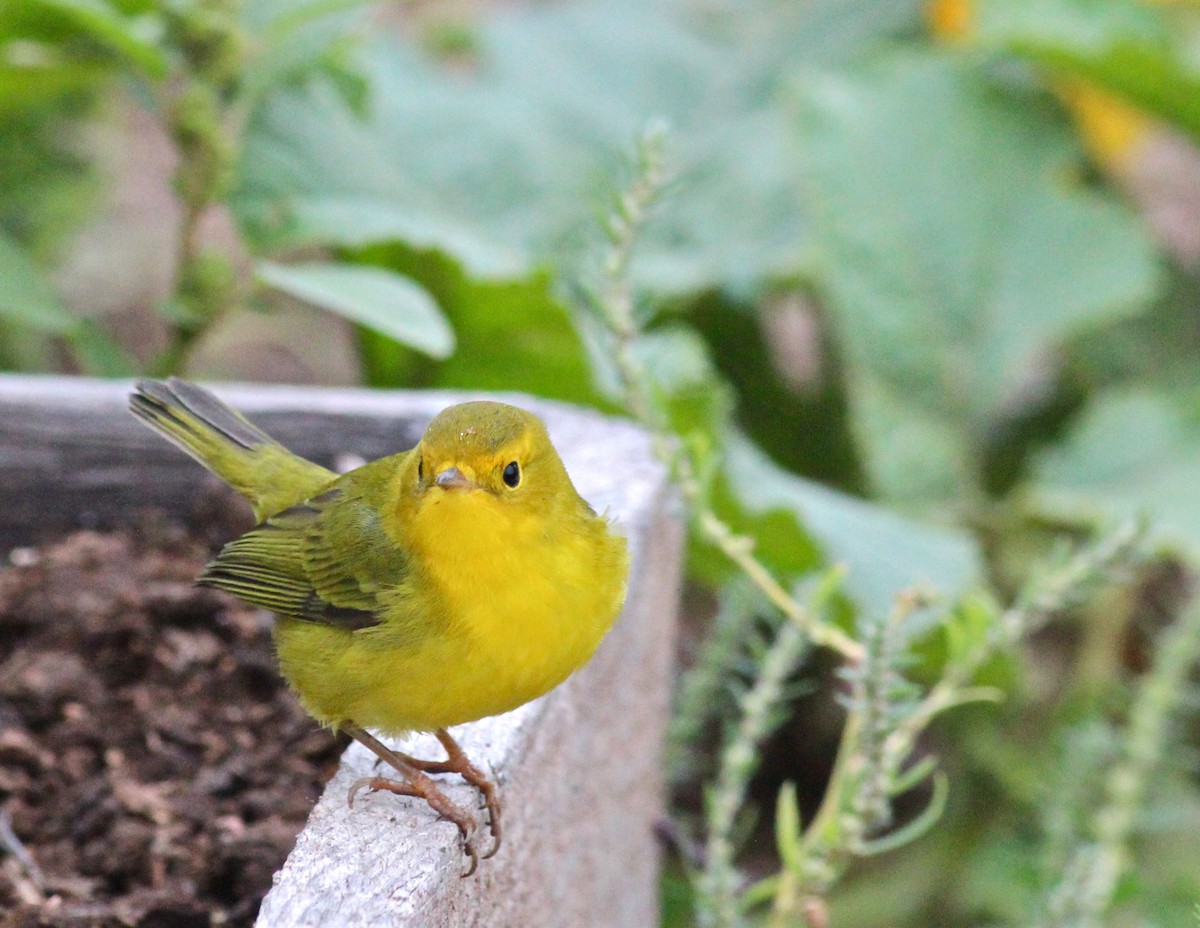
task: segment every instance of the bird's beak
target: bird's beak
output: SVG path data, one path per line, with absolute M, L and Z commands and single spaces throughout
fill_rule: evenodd
M 447 490 L 456 488 L 461 489 L 468 489 L 476 487 L 474 482 L 469 479 L 456 467 L 452 466 L 444 470 L 437 475 L 434 482 L 439 486 Z

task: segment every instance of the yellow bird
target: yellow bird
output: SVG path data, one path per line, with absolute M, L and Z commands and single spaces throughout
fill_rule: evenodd
M 351 786 L 349 801 L 363 788 L 419 797 L 458 828 L 473 873 L 477 865 L 472 814 L 451 802 L 427 774 L 457 772 L 480 791 L 488 811 L 493 856 L 501 842 L 500 805 L 495 786 L 470 762 L 447 728 L 507 711 L 550 691 L 589 659 L 614 621 L 624 599 L 628 563 L 625 541 L 578 495 L 539 418 L 528 412 L 499 402 L 471 402 L 450 407 L 433 418 L 417 447 L 339 475 L 293 454 L 206 390 L 174 378 L 137 383 L 130 410 L 240 492 L 252 505 L 258 526 L 225 546 L 197 580 L 278 614 L 274 635 L 281 671 L 307 710 L 322 724 L 344 731 L 393 767 L 401 778 L 368 777 Z M 433 731 L 447 753 L 446 761 L 424 761 L 389 749 L 366 730 L 398 735 L 411 731 Z

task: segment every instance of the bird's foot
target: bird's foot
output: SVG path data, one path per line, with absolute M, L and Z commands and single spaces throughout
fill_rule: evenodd
M 350 723 L 342 723 L 341 729 L 395 769 L 404 779 L 398 780 L 375 776 L 363 778 L 355 782 L 349 790 L 348 801 L 351 806 L 360 789 L 383 790 L 424 799 L 435 812 L 458 828 L 466 855 L 470 858 L 470 865 L 464 877 L 474 873 L 480 859 L 471 841 L 477 824 L 474 816 L 451 801 L 427 774 L 425 765 L 436 768 L 436 764 L 415 759 L 389 748 L 364 729 Z M 446 769 L 458 771 L 465 764 L 482 780 L 482 774 L 467 762 L 461 750 L 449 735 L 442 731 L 438 735 L 440 741 L 443 734 L 454 747 L 453 753 L 448 749 L 450 759 L 445 763 L 454 765 Z M 498 811 L 498 803 L 494 804 L 496 813 L 491 812 L 495 801 L 494 788 L 490 783 L 492 798 L 488 806 L 492 819 L 491 829 L 495 844 L 485 857 L 493 856 L 499 844 L 498 821 L 495 816 Z M 461 756 L 462 762 L 455 762 L 455 756 Z
M 499 849 L 502 835 L 500 814 L 501 806 L 496 785 L 477 767 L 472 763 L 453 737 L 444 729 L 439 729 L 434 733 L 447 752 L 447 761 L 429 761 L 407 758 L 416 768 L 426 773 L 457 773 L 479 791 L 488 814 L 489 828 L 493 841 L 491 849 L 480 858 L 487 859 L 495 855 Z
M 471 862 L 463 877 L 472 876 L 478 865 L 479 857 L 471 840 L 477 825 L 474 816 L 468 811 L 455 804 L 426 776 L 419 774 L 411 780 L 404 781 L 380 777 L 369 777 L 361 778 L 351 785 L 348 795 L 348 804 L 352 806 L 359 792 L 364 789 L 370 792 L 387 791 L 400 795 L 410 796 L 422 799 L 442 818 L 454 824 L 458 829 L 464 852 Z

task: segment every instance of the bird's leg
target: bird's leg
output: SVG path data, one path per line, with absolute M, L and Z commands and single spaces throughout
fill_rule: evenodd
M 338 728 L 369 749 L 404 777 L 403 781 L 381 777 L 363 777 L 351 785 L 347 803 L 352 806 L 358 792 L 364 788 L 370 791 L 382 790 L 423 799 L 441 817 L 451 822 L 458 828 L 463 844 L 464 852 L 470 859 L 470 865 L 464 877 L 472 875 L 476 870 L 479 858 L 471 839 L 477 823 L 470 813 L 453 803 L 420 767 L 421 762 L 388 748 L 365 730 L 349 723 L 342 723 Z
M 478 790 L 482 796 L 488 813 L 490 832 L 493 838 L 493 847 L 480 859 L 488 859 L 497 853 L 501 842 L 500 803 L 496 786 L 482 771 L 471 762 L 461 747 L 446 729 L 437 729 L 434 734 L 447 752 L 447 761 L 433 761 L 416 758 L 406 754 L 388 749 L 378 742 L 381 751 L 368 744 L 381 760 L 397 766 L 397 760 L 427 774 L 457 773 Z

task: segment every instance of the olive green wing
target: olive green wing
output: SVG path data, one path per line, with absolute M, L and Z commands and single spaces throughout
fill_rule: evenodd
M 260 525 L 227 545 L 198 578 L 200 584 L 224 589 L 245 601 L 297 619 L 334 625 L 353 630 L 381 623 L 380 592 L 403 583 L 409 571 L 408 555 L 383 532 L 376 507 L 366 500 L 353 482 L 344 478 L 320 494 L 264 520 Z

